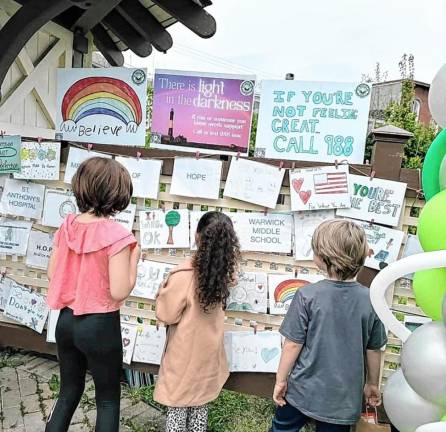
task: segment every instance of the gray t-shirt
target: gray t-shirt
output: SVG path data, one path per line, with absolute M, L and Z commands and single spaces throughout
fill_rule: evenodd
M 385 329 L 372 307 L 367 288 L 356 282 L 347 282 L 325 280 L 301 288 L 296 293 L 280 329 L 280 333 L 287 339 L 303 345 L 301 352 L 289 376 L 286 401 L 306 415 L 317 420 L 334 424 L 349 425 L 357 422 L 361 412 L 365 370 L 365 358 L 366 350 L 378 350 L 386 344 L 387 340 Z

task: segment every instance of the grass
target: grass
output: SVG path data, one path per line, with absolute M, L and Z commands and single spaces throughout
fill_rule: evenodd
M 12 349 L 6 348 L 0 352 L 0 369 L 7 367 L 14 368 L 15 368 L 23 364 L 23 363 L 24 362 L 16 357 L 17 351 Z

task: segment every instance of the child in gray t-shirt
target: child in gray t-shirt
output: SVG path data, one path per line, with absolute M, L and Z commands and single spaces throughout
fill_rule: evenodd
M 369 251 L 364 231 L 356 223 L 345 220 L 331 220 L 320 225 L 313 236 L 312 245 L 316 265 L 327 274 L 327 279 L 297 290 L 280 330 L 285 339 L 273 396 L 277 408 L 271 432 L 298 431 L 311 420 L 316 420 L 317 432 L 346 432 L 360 417 L 363 391 L 368 404 L 375 406 L 381 404 L 381 394 L 378 386 L 381 357 L 381 349 L 387 342 L 386 332 L 371 305 L 368 289 L 354 280 L 363 264 Z

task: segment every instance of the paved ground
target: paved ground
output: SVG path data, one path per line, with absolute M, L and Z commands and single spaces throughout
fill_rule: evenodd
M 57 362 L 30 354 L 16 354 L 9 356 L 0 351 L 0 432 L 43 432 L 45 428 L 45 421 L 57 396 L 59 372 Z M 129 392 L 124 391 L 124 395 L 121 403 L 121 432 L 154 432 L 163 431 L 163 417 L 161 413 L 137 398 Z M 73 418 L 69 432 L 93 432 L 96 416 L 94 400 L 94 389 L 92 379 L 87 377 L 86 390 L 79 406 Z

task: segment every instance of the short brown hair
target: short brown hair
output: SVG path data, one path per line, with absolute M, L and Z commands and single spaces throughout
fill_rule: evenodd
M 347 280 L 355 277 L 364 263 L 369 250 L 365 233 L 363 229 L 356 223 L 348 220 L 337 219 L 324 222 L 316 229 L 312 238 L 312 247 L 314 254 L 322 260 L 325 264 L 330 277 L 335 277 L 340 280 Z
M 97 216 L 108 217 L 126 209 L 130 202 L 133 192 L 133 188 L 130 175 L 126 168 L 118 162 L 110 158 L 97 157 L 93 157 L 84 161 L 78 168 L 72 180 L 72 188 L 79 209 L 82 213 L 86 212 L 90 212 Z

